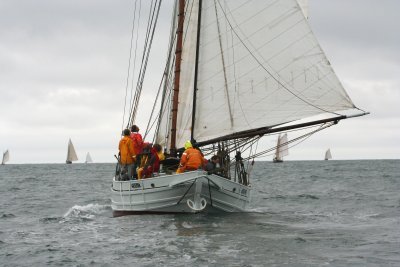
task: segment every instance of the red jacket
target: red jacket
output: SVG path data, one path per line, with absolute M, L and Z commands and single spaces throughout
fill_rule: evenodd
M 142 153 L 143 145 L 143 140 L 141 134 L 137 132 L 132 132 L 130 136 L 133 142 L 133 144 L 135 155 Z

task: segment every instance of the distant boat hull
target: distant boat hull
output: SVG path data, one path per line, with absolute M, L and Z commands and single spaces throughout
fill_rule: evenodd
M 274 158 L 273 161 L 273 163 L 281 163 L 284 161 L 281 159 Z
M 251 188 L 249 187 L 216 175 L 208 175 L 203 171 L 194 171 L 181 174 L 167 175 L 139 180 L 121 181 L 116 181 L 114 177 L 111 192 L 111 206 L 113 210 L 113 216 L 119 216 L 131 214 L 156 213 L 193 213 L 218 211 L 231 212 L 238 212 L 245 211 L 250 199 Z
M 72 164 L 72 161 L 68 161 L 67 159 L 66 164 Z

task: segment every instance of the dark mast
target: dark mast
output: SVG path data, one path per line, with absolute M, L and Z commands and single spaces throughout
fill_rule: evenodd
M 181 59 L 182 54 L 183 32 L 184 18 L 185 0 L 179 0 L 179 7 L 177 35 L 176 47 L 175 54 L 176 54 L 175 67 L 174 87 L 173 97 L 172 116 L 171 135 L 170 152 L 171 156 L 176 156 L 176 137 L 177 117 L 179 98 L 180 81 Z

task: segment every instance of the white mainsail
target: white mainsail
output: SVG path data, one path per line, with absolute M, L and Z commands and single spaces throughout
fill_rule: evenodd
M 176 143 L 180 147 L 186 140 L 190 140 L 192 127 L 194 139 L 199 142 L 261 127 L 271 127 L 322 114 L 337 116 L 335 112 L 356 108 L 335 74 L 311 30 L 302 9 L 296 0 L 271 0 L 203 1 L 200 34 L 198 76 L 194 126 L 192 126 L 192 118 L 195 66 L 198 0 L 187 1 L 186 22 L 184 28 L 184 37 L 180 85 Z M 164 145 L 168 145 L 169 130 L 158 131 L 157 141 Z M 163 112 L 159 129 L 168 129 L 170 122 L 169 112 Z M 169 106 L 171 99 L 167 97 L 162 105 Z
M 71 139 L 69 139 L 68 145 L 68 149 L 66 162 L 68 163 L 72 163 L 72 161 L 77 161 L 78 159 L 78 157 L 77 156 L 73 145 Z
M 1 164 L 3 165 L 7 162 L 9 161 L 9 150 L 6 150 L 3 154 L 2 162 Z
M 333 159 L 332 158 L 332 157 L 330 149 L 328 149 L 325 154 L 325 160 Z
M 92 163 L 93 161 L 91 157 L 89 151 L 86 156 L 85 164 L 86 163 Z
M 308 18 L 309 18 L 309 4 L 308 2 L 310 1 L 306 0 L 297 0 L 302 10 L 305 17 Z

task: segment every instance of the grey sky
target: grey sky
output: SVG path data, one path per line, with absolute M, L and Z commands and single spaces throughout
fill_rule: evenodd
M 100 0 L 84 1 L 56 1 L 52 0 L 24 1 L 2 0 L 0 4 L 0 116 L 0 151 L 10 150 L 10 163 L 28 163 L 65 162 L 68 138 L 72 139 L 79 158 L 82 163 L 86 153 L 90 152 L 95 162 L 113 162 L 121 128 L 134 1 L 105 1 Z M 316 135 L 291 150 L 288 159 L 320 159 L 329 146 L 335 159 L 400 158 L 400 40 L 400 19 L 397 14 L 400 10 L 400 0 L 310 0 L 310 23 L 315 34 L 342 83 L 357 106 L 371 112 L 369 116 L 342 121 L 338 125 Z M 149 71 L 155 75 L 144 85 L 150 91 L 157 87 L 160 80 L 169 30 L 171 1 L 164 1 L 156 40 L 154 44 L 153 55 Z M 145 95 L 143 101 L 149 100 L 149 96 Z

